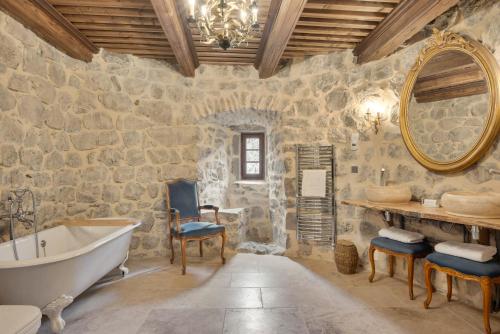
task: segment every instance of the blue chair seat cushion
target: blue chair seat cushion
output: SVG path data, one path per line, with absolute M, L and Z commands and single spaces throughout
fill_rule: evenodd
M 446 267 L 455 270 L 464 274 L 475 276 L 481 276 L 496 277 L 500 276 L 500 264 L 497 259 L 493 259 L 487 262 L 479 262 L 459 257 L 441 253 L 437 252 L 428 255 L 426 259 L 431 262 L 442 267 Z
M 415 255 L 418 254 L 425 254 L 431 252 L 432 250 L 431 246 L 425 241 L 418 243 L 405 243 L 387 238 L 383 237 L 377 237 L 371 240 L 371 244 L 380 248 L 386 249 L 398 253 Z
M 197 237 L 215 234 L 222 232 L 226 229 L 223 225 L 218 225 L 213 223 L 207 222 L 190 222 L 181 225 L 181 231 L 179 234 L 174 225 L 171 232 L 176 236 L 185 237 Z

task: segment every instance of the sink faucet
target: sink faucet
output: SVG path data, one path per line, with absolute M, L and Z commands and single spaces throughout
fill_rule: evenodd
M 385 174 L 385 168 L 381 168 L 380 173 L 380 177 L 379 184 L 380 186 L 384 186 L 386 185 Z

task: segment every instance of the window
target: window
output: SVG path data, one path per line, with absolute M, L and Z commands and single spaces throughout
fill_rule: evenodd
M 264 176 L 265 164 L 264 133 L 241 133 L 241 140 L 241 178 L 244 180 L 263 180 Z

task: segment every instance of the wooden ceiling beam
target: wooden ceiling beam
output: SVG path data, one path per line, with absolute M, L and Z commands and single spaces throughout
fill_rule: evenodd
M 375 30 L 362 41 L 354 50 L 354 54 L 358 57 L 357 62 L 364 63 L 381 58 L 390 54 L 398 48 L 403 43 L 422 29 L 430 22 L 453 6 L 457 4 L 459 0 L 422 0 L 416 1 L 408 0 L 404 0 L 379 24 Z
M 389 3 L 396 4 L 396 5 L 400 3 L 400 2 L 404 0 L 376 0 L 378 2 Z M 374 0 L 359 0 L 357 1 L 366 2 L 373 2 Z
M 329 19 L 344 20 L 367 21 L 381 22 L 386 16 L 384 13 L 372 12 L 365 12 L 349 11 L 337 10 L 315 9 L 306 9 L 302 14 L 301 18 L 313 18 L 315 19 L 320 18 Z
M 252 62 L 246 62 L 232 61 L 222 62 L 209 60 L 205 60 L 204 62 L 203 60 L 203 64 L 217 65 L 224 66 L 230 66 L 228 65 L 235 66 L 249 66 L 253 64 L 253 60 Z
M 302 13 L 307 0 L 272 0 L 270 6 L 268 18 L 264 30 L 263 39 L 258 51 L 254 66 L 259 69 L 259 78 L 268 78 L 274 74 L 285 50 L 289 40 Z
M 198 56 L 200 59 L 210 57 L 218 58 L 217 57 L 223 58 L 225 57 L 242 58 L 250 58 L 255 59 L 255 54 L 253 53 L 240 53 L 242 54 L 234 53 L 229 53 L 209 52 L 198 52 Z
M 49 43 L 70 56 L 74 58 L 88 62 L 92 60 L 93 54 L 99 50 L 90 41 L 49 3 L 45 0 L 2 0 L 0 3 L 0 8 L 29 28 L 36 34 Z
M 157 33 L 139 32 L 117 31 L 110 31 L 88 30 L 81 30 L 87 37 L 92 38 L 90 37 L 115 38 L 137 38 L 141 39 L 160 40 L 167 40 L 163 32 Z
M 151 0 L 151 2 L 167 38 L 173 50 L 181 71 L 186 76 L 194 77 L 195 73 L 195 70 L 199 65 L 191 34 L 188 28 L 186 20 L 178 6 L 176 0 Z
M 417 103 L 425 103 L 457 98 L 482 94 L 488 94 L 488 87 L 485 81 L 475 81 L 473 82 L 465 83 L 458 85 L 423 92 L 420 94 L 416 94 L 415 97 Z
M 119 8 L 96 7 L 74 6 L 57 6 L 55 7 L 62 15 L 85 15 L 108 16 L 130 17 L 135 18 L 156 18 L 156 15 L 152 9 L 141 9 Z
M 336 35 L 332 35 L 304 34 L 300 34 L 294 33 L 292 36 L 290 41 L 302 41 L 306 40 L 311 41 L 328 41 L 349 42 L 357 43 L 363 40 L 361 36 Z
M 311 17 L 301 17 L 296 25 L 299 26 L 324 27 L 329 28 L 338 28 L 361 29 L 368 29 L 372 30 L 376 28 L 378 23 L 369 21 L 350 20 L 344 19 L 338 19 Z
M 89 15 L 73 14 L 64 15 L 67 19 L 73 23 L 81 23 L 104 24 L 117 24 L 132 25 L 136 25 L 143 26 L 141 25 L 156 26 L 161 26 L 156 18 L 127 17 L 113 16 Z
M 368 36 L 371 30 L 365 29 L 357 29 L 335 28 L 326 29 L 319 27 L 309 27 L 297 26 L 295 29 L 294 34 L 300 33 L 301 34 L 306 34 L 321 35 L 328 36 L 333 35 L 352 36 L 356 36 L 363 37 Z
M 283 55 L 283 59 L 303 58 L 305 57 L 317 55 L 321 55 L 331 53 L 327 51 L 319 52 L 315 52 L 295 51 L 286 51 Z
M 338 48 L 354 48 L 356 45 L 356 43 L 344 42 L 312 41 L 306 40 L 291 40 L 288 42 L 288 46 L 293 46 L 314 47 L 326 47 L 331 48 L 329 47 Z
M 154 50 L 155 51 L 164 51 L 169 54 L 172 54 L 172 49 L 168 46 L 157 46 L 142 44 L 131 44 L 109 43 L 95 43 L 97 47 L 108 49 L 132 49 L 138 51 Z
M 89 7 L 110 8 L 120 8 L 143 9 L 152 9 L 151 1 L 145 0 L 140 1 L 138 0 L 49 0 L 50 3 L 55 6 L 85 6 Z
M 130 45 L 141 44 L 148 45 L 165 46 L 169 46 L 169 44 L 167 40 L 166 39 L 162 40 L 148 39 L 132 38 L 128 38 L 112 37 L 113 38 L 105 37 L 89 37 L 91 41 L 95 44 L 100 43 L 105 43 L 126 44 Z
M 143 55 L 167 56 L 174 56 L 174 55 L 173 51 L 169 50 L 169 49 L 155 50 L 143 50 L 131 48 L 121 48 L 111 47 L 107 47 L 104 49 L 111 51 L 119 53 L 138 55 L 138 56 Z
M 337 0 L 333 2 L 330 0 L 309 0 L 304 8 L 309 9 L 315 9 L 338 10 L 351 11 L 372 12 L 390 13 L 396 4 L 395 3 L 381 2 L 373 2 L 350 0 Z
M 327 53 L 337 51 L 342 51 L 346 49 L 345 47 L 319 47 L 299 46 L 287 46 L 285 52 L 292 51 L 302 51 L 310 53 L 323 52 Z
M 84 33 L 91 31 L 102 31 L 125 32 L 137 32 L 156 33 L 160 33 L 164 34 L 161 26 L 136 25 L 126 24 L 102 24 L 98 23 L 76 22 L 75 21 L 74 26 Z

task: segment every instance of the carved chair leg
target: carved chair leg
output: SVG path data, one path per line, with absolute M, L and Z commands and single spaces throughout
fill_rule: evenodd
M 186 273 L 186 248 L 187 240 L 183 238 L 182 240 L 181 238 L 181 246 L 182 270 L 182 275 L 185 275 Z
M 432 267 L 430 262 L 426 261 L 424 265 L 424 272 L 426 285 L 427 291 L 427 297 L 425 301 L 424 302 L 424 308 L 429 308 L 430 302 L 431 304 L 432 298 L 433 288 L 431 278 L 432 271 Z
M 222 242 L 221 245 L 221 254 L 222 264 L 225 264 L 226 260 L 224 256 L 224 251 L 226 239 L 226 235 L 225 231 L 221 233 Z
M 174 250 L 173 240 L 173 236 L 171 233 L 170 235 L 170 240 L 171 252 L 170 263 L 173 264 L 174 260 L 174 255 L 175 257 Z
M 448 274 L 447 275 L 447 301 L 450 302 L 452 297 L 452 276 Z
M 374 259 L 375 247 L 374 248 L 371 244 L 369 250 L 369 258 L 371 269 L 371 273 L 369 277 L 369 282 L 373 282 L 373 281 L 375 274 L 375 263 Z
M 389 265 L 389 276 L 392 277 L 394 276 L 394 268 L 395 256 L 391 255 L 388 255 Z
M 199 247 L 200 257 L 203 257 L 203 242 L 201 239 L 199 242 Z
M 415 259 L 413 255 L 409 255 L 407 258 L 408 281 L 408 285 L 410 301 L 414 299 L 413 287 L 414 273 L 414 263 Z
M 487 334 L 491 334 L 490 321 L 490 315 L 492 287 L 492 282 L 491 278 L 487 277 L 481 277 L 480 282 L 481 287 L 483 296 L 483 320 L 485 332 Z

